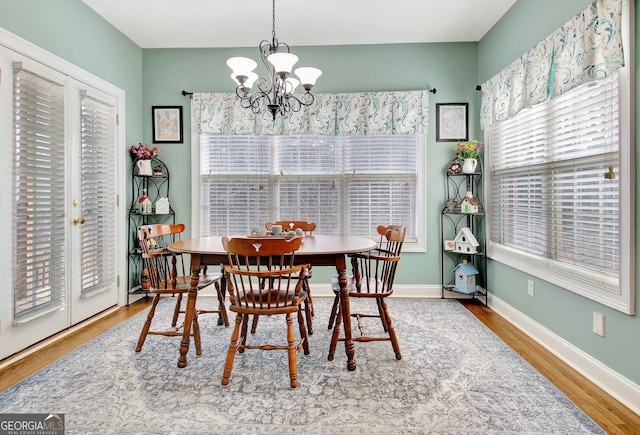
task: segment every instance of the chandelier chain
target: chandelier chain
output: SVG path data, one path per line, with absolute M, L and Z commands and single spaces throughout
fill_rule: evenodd
M 273 40 L 275 44 L 273 45 L 277 45 L 276 41 L 275 24 L 275 0 L 272 0 L 272 42 Z

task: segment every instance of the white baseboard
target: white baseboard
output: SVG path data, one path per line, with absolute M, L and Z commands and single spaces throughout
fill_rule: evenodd
M 441 285 L 408 285 L 396 284 L 394 287 L 394 291 L 392 297 L 407 298 L 441 298 Z M 330 284 L 326 283 L 313 283 L 312 281 L 311 285 L 313 297 L 334 297 L 334 294 Z
M 640 416 L 640 386 L 610 368 L 530 318 L 509 305 L 496 296 L 489 294 L 489 304 L 490 308 L 507 320 L 534 340 L 606 392 Z

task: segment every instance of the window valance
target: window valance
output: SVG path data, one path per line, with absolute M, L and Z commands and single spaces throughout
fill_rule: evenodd
M 624 66 L 624 59 L 622 39 L 622 0 L 594 0 L 591 6 L 566 23 L 502 71 L 482 85 L 481 126 L 485 128 L 512 117 L 521 110 L 560 95 L 582 84 L 607 77 L 610 73 Z
M 192 128 L 197 133 L 220 134 L 268 134 L 282 135 L 297 134 L 334 135 L 397 135 L 426 133 L 428 124 L 429 91 L 401 91 L 327 94 L 316 94 L 314 103 L 298 112 L 288 114 L 273 121 L 270 113 L 266 109 L 255 115 L 251 110 L 242 108 L 235 93 L 194 93 L 192 99 Z

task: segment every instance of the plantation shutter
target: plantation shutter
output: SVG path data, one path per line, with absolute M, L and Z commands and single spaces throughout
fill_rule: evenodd
M 345 200 L 348 205 L 345 226 L 353 235 L 373 235 L 378 225 L 382 223 L 407 226 L 407 235 L 415 236 L 417 172 L 417 142 L 413 136 L 354 136 L 343 138 L 348 144 L 345 148 Z
M 271 181 L 271 156 L 272 148 L 269 138 L 265 136 L 225 136 L 201 135 L 201 173 L 200 194 L 201 198 L 200 215 L 201 236 L 225 234 L 248 234 L 250 229 L 271 219 L 270 203 L 273 193 L 273 187 Z
M 417 155 L 418 141 L 416 135 L 386 136 L 321 136 L 307 135 L 265 136 L 200 134 L 200 235 L 235 234 L 248 234 L 253 227 L 264 231 L 264 222 L 282 219 L 308 220 L 316 223 L 318 232 L 331 235 L 352 235 L 376 237 L 376 226 L 382 223 L 407 226 L 407 239 L 416 240 L 417 204 Z
M 550 101 L 523 111 L 514 118 L 490 127 L 491 161 L 491 241 L 502 245 L 529 253 L 528 261 L 537 262 L 581 280 L 588 279 L 611 291 L 617 291 L 620 267 L 620 226 L 619 177 L 604 178 L 610 167 L 619 176 L 619 115 L 618 76 L 617 72 L 607 79 L 584 85 Z
M 19 320 L 59 309 L 65 305 L 67 243 L 65 211 L 65 143 L 64 114 L 65 106 L 63 81 L 58 82 L 24 69 L 19 61 L 14 66 L 15 171 L 14 244 L 15 260 L 14 319 Z
M 278 213 L 271 218 L 280 219 L 305 220 L 316 223 L 316 228 L 324 234 L 331 235 L 340 235 L 343 186 L 341 182 L 343 144 L 337 137 L 327 136 L 303 136 L 276 136 L 272 139 L 278 144 L 275 150 L 274 173 L 281 175 L 275 200 Z
M 116 171 L 114 154 L 115 134 L 115 109 L 112 105 L 94 98 L 82 90 L 81 95 L 81 174 L 82 181 L 81 192 L 82 215 L 86 222 L 81 227 L 82 258 L 81 263 L 82 285 L 81 293 L 84 295 L 102 290 L 112 284 L 116 278 L 115 250 L 117 246 L 113 242 L 113 235 L 116 234 L 115 204 L 116 190 L 115 179 L 113 175 Z

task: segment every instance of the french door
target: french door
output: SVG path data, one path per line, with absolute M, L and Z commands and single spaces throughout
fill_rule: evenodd
M 124 147 L 118 143 L 117 98 L 5 47 L 0 46 L 0 242 L 2 253 L 0 272 L 6 285 L 0 288 L 0 360 L 118 303 L 119 262 L 117 258 L 119 234 L 117 194 L 120 188 L 116 167 L 117 150 Z

